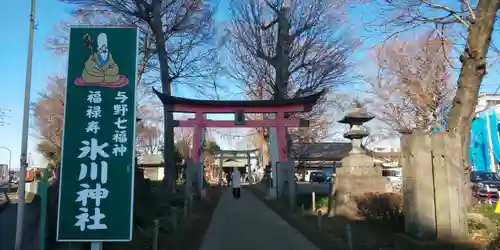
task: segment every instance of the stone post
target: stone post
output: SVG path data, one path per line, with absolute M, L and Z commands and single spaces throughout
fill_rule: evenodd
M 461 150 L 461 141 L 459 136 L 449 132 L 439 132 L 431 135 L 422 133 L 403 135 L 401 142 L 403 157 L 403 170 L 405 230 L 410 236 L 419 240 L 444 240 L 449 241 L 466 239 L 468 236 L 465 198 L 464 179 Z
M 429 136 L 417 134 L 411 134 L 402 136 L 401 143 L 401 148 L 403 156 L 402 167 L 403 165 L 403 198 L 404 196 L 403 206 L 405 218 L 405 232 L 416 238 L 423 239 L 434 239 L 436 235 L 435 212 L 434 187 L 433 170 L 431 152 L 431 141 Z

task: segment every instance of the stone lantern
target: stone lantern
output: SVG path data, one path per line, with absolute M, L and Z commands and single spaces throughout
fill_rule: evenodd
M 343 119 L 337 122 L 350 125 L 349 131 L 344 134 L 344 137 L 352 141 L 352 150 L 342 160 L 341 167 L 336 170 L 336 178 L 333 190 L 335 197 L 335 209 L 336 213 L 342 215 L 350 217 L 359 215 L 357 205 L 355 201 L 355 197 L 360 197 L 375 193 L 385 192 L 386 181 L 382 176 L 381 168 L 375 167 L 373 157 L 361 147 L 361 140 L 370 134 L 363 128 L 363 124 L 373 119 L 372 115 L 363 110 L 360 103 L 356 102 L 351 111 L 345 115 Z
M 366 137 L 370 134 L 363 128 L 363 124 L 373 119 L 375 117 L 368 113 L 362 108 L 360 103 L 357 101 L 353 107 L 352 111 L 345 115 L 342 119 L 338 121 L 339 123 L 348 124 L 350 125 L 350 130 L 344 134 L 344 138 L 350 139 L 352 142 L 352 149 L 349 154 L 359 154 L 364 152 L 361 146 L 361 140 Z

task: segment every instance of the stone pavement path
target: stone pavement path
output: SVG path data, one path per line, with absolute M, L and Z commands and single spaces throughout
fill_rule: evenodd
M 211 223 L 206 233 L 202 244 L 199 250 L 252 250 L 256 249 L 263 250 L 286 250 L 290 249 L 311 250 L 318 250 L 318 248 L 314 245 L 301 234 L 259 200 L 249 191 L 244 188 L 241 191 L 241 197 L 239 200 L 233 199 L 231 189 L 228 188 L 224 190 L 213 216 Z

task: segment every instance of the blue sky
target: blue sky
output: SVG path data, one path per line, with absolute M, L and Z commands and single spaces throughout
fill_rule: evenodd
M 21 0 L 12 2 L 3 6 L 0 10 L 0 23 L 2 23 L 0 30 L 4 37 L 0 42 L 0 45 L 3 49 L 2 55 L 9 60 L 0 61 L 3 80 L 0 88 L 3 95 L 0 101 L 0 109 L 11 110 L 7 113 L 10 117 L 5 120 L 9 123 L 0 128 L 0 146 L 10 148 L 12 152 L 12 164 L 15 169 L 19 166 L 20 152 L 21 145 L 22 115 L 24 96 L 25 77 L 29 26 L 30 0 Z M 68 17 L 67 13 L 68 5 L 61 4 L 51 0 L 37 1 L 36 12 L 38 28 L 35 32 L 33 62 L 31 98 L 34 98 L 39 91 L 43 89 L 46 82 L 47 77 L 55 73 L 61 73 L 63 63 L 53 60 L 50 52 L 44 49 L 45 37 L 49 35 L 55 24 Z M 0 163 L 8 163 L 8 153 L 4 150 L 0 148 Z M 30 136 L 29 141 L 29 148 L 28 152 L 34 152 L 34 146 L 36 138 Z
M 4 38 L 0 40 L 3 58 L 8 59 L 0 61 L 0 66 L 3 79 L 0 88 L 3 95 L 0 99 L 0 109 L 10 110 L 6 125 L 0 128 L 0 147 L 6 147 L 11 149 L 13 167 L 18 169 L 21 144 L 22 113 L 25 79 L 26 62 L 28 41 L 30 0 L 11 1 L 0 9 L 0 20 L 1 26 L 0 31 Z M 33 65 L 31 100 L 33 101 L 45 85 L 48 77 L 55 74 L 64 75 L 64 63 L 62 58 L 55 58 L 44 48 L 45 40 L 51 33 L 55 25 L 61 21 L 69 19 L 68 11 L 72 9 L 70 5 L 58 3 L 54 0 L 44 0 L 37 3 L 36 10 L 37 30 L 35 31 Z M 499 79 L 498 70 L 493 69 L 483 82 L 483 92 L 490 92 L 495 91 Z M 374 44 L 380 39 L 372 38 L 365 41 L 364 49 L 360 49 L 355 56 L 357 63 L 357 69 L 362 68 L 367 60 L 366 50 L 370 44 Z M 369 17 L 368 9 L 362 8 L 349 9 L 356 12 L 350 15 L 350 20 Z M 35 147 L 36 137 L 30 136 L 28 152 L 32 153 L 34 164 L 40 164 L 40 157 L 36 156 Z M 222 0 L 217 17 L 219 21 L 226 19 L 228 12 L 227 0 Z M 8 162 L 8 154 L 6 150 L 0 149 L 0 164 Z M 354 35 L 364 35 L 357 27 L 353 27 Z
M 26 64 L 28 41 L 30 5 L 30 0 L 18 0 L 0 8 L 0 20 L 1 26 L 0 31 L 5 39 L 0 40 L 0 46 L 3 50 L 2 55 L 10 60 L 0 61 L 0 66 L 3 78 L 0 88 L 4 98 L 0 98 L 0 109 L 8 111 L 8 116 L 5 120 L 8 124 L 0 128 L 0 147 L 10 148 L 12 155 L 12 168 L 18 168 L 21 148 L 22 118 L 24 98 Z M 36 100 L 38 93 L 43 90 L 49 76 L 58 75 L 64 75 L 65 56 L 55 58 L 45 47 L 46 38 L 53 32 L 54 26 L 63 20 L 68 20 L 71 16 L 67 13 L 72 9 L 71 5 L 60 3 L 54 0 L 37 1 L 36 12 L 37 30 L 35 31 L 32 78 L 31 101 Z M 28 153 L 31 153 L 33 164 L 42 164 L 41 158 L 36 152 L 35 147 L 37 140 L 36 136 L 30 136 Z M 9 152 L 0 148 L 0 164 L 7 164 L 9 160 Z M 227 9 L 227 3 L 223 0 L 218 9 Z M 218 15 L 218 19 L 223 20 L 224 14 Z M 34 135 L 37 131 L 29 131 Z

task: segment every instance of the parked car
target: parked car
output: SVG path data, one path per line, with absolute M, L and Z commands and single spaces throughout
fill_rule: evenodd
M 20 178 L 16 175 L 11 175 L 9 178 L 9 182 L 12 184 L 17 184 L 15 185 L 19 184 L 19 182 Z
M 310 170 L 306 170 L 306 172 L 305 172 L 303 177 L 303 181 L 307 182 L 311 182 L 311 176 L 313 173 L 322 172 L 321 170 L 313 169 L 308 169 Z
M 309 178 L 309 182 L 312 183 L 325 183 L 327 180 L 327 176 L 324 172 L 320 171 L 316 171 L 318 172 L 311 172 Z
M 488 195 L 487 190 L 488 189 L 490 190 L 491 198 L 493 202 L 497 202 L 499 197 L 498 191 L 500 191 L 500 175 L 492 172 L 472 171 L 470 174 L 470 179 L 473 185 L 472 188 L 473 195 L 479 202 L 483 202 L 487 200 Z
M 332 180 L 332 179 L 334 180 L 336 175 L 335 172 L 334 168 L 332 167 L 327 167 L 323 169 L 323 173 L 324 172 L 326 176 L 326 180 L 325 181 L 326 183 L 330 183 Z
M 333 181 L 334 183 L 336 176 L 336 174 L 334 173 L 327 173 L 326 175 L 327 177 L 325 181 L 327 183 L 331 183 Z

